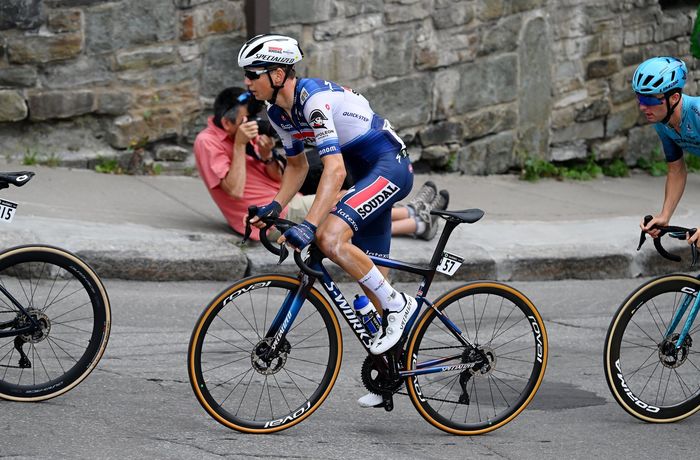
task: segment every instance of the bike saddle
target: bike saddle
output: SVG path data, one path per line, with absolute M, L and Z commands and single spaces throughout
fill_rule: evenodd
M 469 209 L 467 210 L 456 211 L 438 210 L 433 210 L 429 213 L 433 215 L 438 215 L 448 220 L 456 220 L 462 223 L 474 223 L 481 219 L 484 215 L 484 211 L 480 209 Z
M 29 181 L 36 173 L 29 171 L 21 171 L 19 172 L 0 172 L 0 188 L 6 188 L 8 184 L 12 184 L 19 187 L 23 185 Z

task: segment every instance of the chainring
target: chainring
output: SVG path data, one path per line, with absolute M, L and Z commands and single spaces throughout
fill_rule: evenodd
M 395 394 L 401 387 L 404 379 L 398 378 L 392 381 L 383 376 L 381 372 L 375 368 L 373 356 L 368 355 L 363 362 L 361 374 L 363 385 L 371 392 L 377 394 Z M 399 369 L 403 366 L 399 363 Z

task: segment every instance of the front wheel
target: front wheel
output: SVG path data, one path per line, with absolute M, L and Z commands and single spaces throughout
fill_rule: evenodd
M 297 279 L 282 275 L 262 275 L 244 279 L 224 290 L 207 306 L 196 324 L 191 337 L 188 354 L 188 368 L 191 385 L 198 400 L 207 413 L 225 426 L 245 433 L 271 433 L 291 427 L 305 419 L 317 409 L 328 395 L 338 375 L 342 356 L 342 345 L 339 324 L 328 302 L 316 289 L 311 289 L 284 338 L 278 338 L 275 332 L 269 330 L 271 323 L 281 324 L 290 318 L 284 313 L 280 314 L 282 303 L 294 296 L 300 283 Z M 271 354 L 271 346 L 276 343 L 277 351 Z
M 513 419 L 529 404 L 539 387 L 545 372 L 548 348 L 546 331 L 542 319 L 533 304 L 523 294 L 511 287 L 496 282 L 476 282 L 459 287 L 445 294 L 423 314 L 410 339 L 406 357 L 410 358 L 409 369 L 424 369 L 433 368 L 434 372 L 408 378 L 407 385 L 409 395 L 415 407 L 428 422 L 441 430 L 457 435 L 474 435 L 486 433 L 499 428 Z M 465 346 L 456 336 L 455 326 L 472 346 Z M 441 320 L 435 309 L 450 319 Z
M 698 340 L 699 325 L 692 325 L 686 337 L 678 348 L 677 343 L 689 312 L 697 300 L 700 289 L 700 280 L 686 275 L 667 275 L 650 281 L 639 288 L 626 299 L 613 317 L 605 340 L 604 363 L 606 380 L 613 396 L 620 406 L 631 415 L 646 422 L 663 423 L 679 421 L 700 410 L 700 361 L 694 348 L 693 340 Z M 672 320 L 685 306 L 686 310 L 672 331 L 668 330 Z
M 41 401 L 61 395 L 76 386 L 90 374 L 105 351 L 110 331 L 111 319 L 109 302 L 106 291 L 98 276 L 86 263 L 70 252 L 50 246 L 22 246 L 9 249 L 0 255 L 0 285 L 6 292 L 0 292 L 0 331 L 5 337 L 0 338 L 0 398 L 18 401 Z M 11 295 L 40 326 L 37 331 L 16 335 L 12 331 L 28 326 L 33 321 L 11 301 L 7 294 Z

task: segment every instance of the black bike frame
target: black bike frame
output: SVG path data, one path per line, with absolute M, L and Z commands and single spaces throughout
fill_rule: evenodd
M 425 298 L 429 289 L 450 235 L 460 222 L 456 220 L 448 219 L 428 266 L 421 266 L 395 260 L 369 256 L 376 265 L 417 274 L 423 277 L 416 298 L 418 302 L 419 312 L 424 302 L 435 311 L 438 317 L 451 333 L 467 348 L 473 348 L 472 344 L 463 336 L 462 332 L 446 315 L 434 308 L 433 304 Z M 287 295 L 267 332 L 266 337 L 274 339 L 270 350 L 275 351 L 290 329 L 316 278 L 302 272 L 300 276 L 301 284 L 295 292 Z M 369 353 L 372 340 L 364 325 L 325 268 L 320 261 L 311 261 L 309 267 L 322 273 L 320 280 L 325 291 L 357 338 Z M 414 370 L 398 372 L 401 378 L 444 371 L 459 371 L 467 369 L 474 365 L 468 363 L 443 366 L 437 365 L 462 357 L 462 352 L 453 356 L 417 363 Z M 417 317 L 413 316 L 406 326 L 405 331 L 411 331 Z

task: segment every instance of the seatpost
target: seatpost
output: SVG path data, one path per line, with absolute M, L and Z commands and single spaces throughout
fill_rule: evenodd
M 460 221 L 451 217 L 445 217 L 446 223 L 444 227 L 439 240 L 436 246 L 429 266 L 433 268 L 437 267 L 442 256 L 444 250 L 451 234 L 454 229 L 459 225 Z

